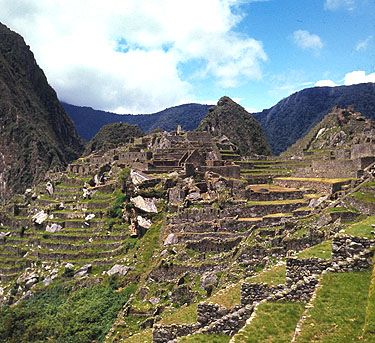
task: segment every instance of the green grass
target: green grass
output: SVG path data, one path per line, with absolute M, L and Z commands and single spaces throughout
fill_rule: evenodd
M 375 256 L 374 254 L 373 263 L 373 268 L 371 277 L 371 281 L 368 299 L 368 302 L 366 310 L 366 318 L 364 328 L 364 336 L 367 340 L 368 339 L 372 338 L 375 342 Z
M 124 342 L 129 343 L 152 343 L 152 329 L 146 329 L 131 337 L 124 340 Z
M 293 336 L 296 325 L 300 318 L 304 310 L 304 303 L 285 303 L 281 302 L 279 303 L 264 303 L 259 306 L 256 313 L 256 316 L 250 324 L 245 327 L 245 329 L 236 335 L 234 341 L 236 343 L 289 343 Z
M 188 306 L 180 308 L 176 310 L 171 314 L 166 314 L 159 323 L 161 324 L 167 325 L 179 323 L 189 324 L 196 323 L 197 321 L 197 309 L 198 303 L 195 303 Z
M 255 276 L 248 279 L 246 280 L 249 282 L 255 282 L 259 283 L 261 282 L 265 283 L 269 285 L 275 286 L 279 284 L 285 284 L 286 270 L 286 264 L 281 264 L 283 265 L 279 265 L 271 267 L 270 270 L 265 271 Z
M 375 224 L 375 216 L 371 216 L 357 223 L 351 225 L 345 229 L 345 233 L 350 235 L 362 237 L 371 237 L 371 231 L 375 230 L 370 225 Z
M 374 194 L 360 191 L 352 193 L 352 195 L 355 199 L 366 202 L 370 202 L 371 203 L 375 202 L 375 196 Z
M 348 210 L 346 208 L 342 207 L 335 207 L 326 209 L 325 210 L 324 212 L 326 213 L 339 212 L 348 212 Z
M 365 321 L 366 308 L 368 297 L 370 282 L 370 271 L 365 271 L 361 272 L 341 273 L 333 273 L 325 274 L 322 281 L 322 288 L 318 290 L 314 305 L 308 312 L 307 318 L 302 327 L 301 333 L 295 341 L 299 343 L 312 342 L 340 343 L 358 341 L 363 333 L 363 328 Z M 374 342 L 374 335 L 370 338 L 360 340 L 360 342 Z
M 226 289 L 215 294 L 208 298 L 207 301 L 210 302 L 216 303 L 225 307 L 229 309 L 233 308 L 235 306 L 240 304 L 240 300 L 241 284 L 237 283 L 235 286 L 226 288 Z
M 371 188 L 375 187 L 375 181 L 371 181 L 369 182 L 368 182 L 362 185 L 362 189 L 363 187 L 366 188 Z
M 332 248 L 332 242 L 331 240 L 327 240 L 310 248 L 306 249 L 296 255 L 300 258 L 306 258 L 315 257 L 325 259 L 329 259 L 331 258 Z
M 179 341 L 181 343 L 227 343 L 229 342 L 231 338 L 230 336 L 213 334 L 196 334 L 198 335 L 193 335 L 181 338 Z

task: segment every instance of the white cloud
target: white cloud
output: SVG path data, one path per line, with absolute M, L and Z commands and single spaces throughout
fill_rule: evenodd
M 375 73 L 373 73 L 366 75 L 366 71 L 354 71 L 346 74 L 344 78 L 344 79 L 340 81 L 344 83 L 342 84 L 347 86 L 356 84 L 374 82 L 375 84 Z M 340 84 L 338 84 L 331 80 L 327 79 L 328 80 L 321 80 L 315 83 L 315 87 L 324 87 L 326 86 L 331 87 L 340 86 Z
M 314 86 L 317 87 L 334 87 L 338 85 L 336 84 L 331 80 L 321 80 L 317 82 L 316 82 Z
M 354 9 L 355 1 L 353 0 L 326 0 L 325 3 L 324 8 L 327 10 L 336 10 L 342 8 L 352 11 Z
M 293 40 L 296 45 L 305 50 L 309 49 L 314 51 L 317 52 L 323 47 L 323 44 L 319 36 L 315 34 L 312 34 L 305 30 L 298 30 L 293 33 Z
M 366 75 L 365 71 L 354 71 L 349 73 L 348 73 L 345 75 L 344 82 L 345 85 L 350 85 L 362 83 L 374 82 L 375 84 L 375 73 L 373 73 Z
M 355 48 L 356 51 L 366 50 L 368 45 L 371 40 L 372 40 L 373 36 L 370 36 L 365 39 L 365 40 L 358 42 Z
M 234 28 L 244 17 L 238 13 L 238 6 L 243 0 L 158 0 L 109 0 L 105 2 L 98 0 L 67 0 L 56 2 L 45 0 L 38 0 L 32 4 L 27 0 L 0 0 L 0 20 L 22 35 L 33 51 L 39 64 L 46 73 L 49 81 L 56 90 L 61 100 L 80 105 L 89 105 L 97 108 L 128 113 L 152 112 L 189 101 L 194 99 L 191 86 L 187 81 L 194 73 L 206 78 L 214 78 L 218 84 L 224 87 L 233 87 L 246 80 L 262 78 L 261 65 L 267 58 L 261 42 L 247 36 L 241 36 L 234 32 Z M 191 70 L 189 66 L 191 61 L 199 61 L 200 70 Z

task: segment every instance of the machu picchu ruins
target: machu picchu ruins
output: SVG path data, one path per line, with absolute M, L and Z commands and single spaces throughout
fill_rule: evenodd
M 68 294 L 78 287 L 97 287 L 106 282 L 111 282 L 120 294 L 124 289 L 128 294 L 101 340 L 105 342 L 210 342 L 220 338 L 222 342 L 244 342 L 257 331 L 258 320 L 267 320 L 267 313 L 278 313 L 292 322 L 285 335 L 288 342 L 306 342 L 318 334 L 312 329 L 321 315 L 321 296 L 334 287 L 340 288 L 348 276 L 365 286 L 359 290 L 348 291 L 355 299 L 363 295 L 356 308 L 360 332 L 365 343 L 374 339 L 373 323 L 375 227 L 375 185 L 374 122 L 363 117 L 352 108 L 335 107 L 310 133 L 279 156 L 252 154 L 248 156 L 241 155 L 236 145 L 226 135 L 216 136 L 206 131 L 183 131 L 180 126 L 173 132 L 158 131 L 131 139 L 116 146 L 107 145 L 69 164 L 65 171 L 49 171 L 43 182 L 36 184 L 4 205 L 0 214 L 1 243 L 0 248 L 0 306 L 14 308 L 19 304 L 39 297 L 46 290 L 69 284 Z

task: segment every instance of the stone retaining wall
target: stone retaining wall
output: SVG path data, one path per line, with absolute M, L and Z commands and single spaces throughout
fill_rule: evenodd
M 186 248 L 189 249 L 200 252 L 223 252 L 230 251 L 235 247 L 242 241 L 242 237 L 237 237 L 239 238 L 228 240 L 210 239 L 206 238 L 199 241 L 191 241 L 186 243 Z
M 180 324 L 166 325 L 154 324 L 152 334 L 153 335 L 152 339 L 153 343 L 167 343 L 179 337 L 187 336 L 187 335 L 191 334 L 196 331 L 200 326 L 196 324 Z
M 337 271 L 366 270 L 372 266 L 372 260 L 374 253 L 375 239 L 369 239 L 351 236 L 347 235 L 348 236 L 338 236 L 334 237 L 332 244 L 332 267 Z
M 279 213 L 291 213 L 295 210 L 308 204 L 304 201 L 302 199 L 301 202 L 294 203 L 276 204 L 267 204 L 245 205 L 232 206 L 224 208 L 220 215 L 223 217 L 233 217 L 237 216 L 241 218 L 246 218 L 263 217 L 267 215 Z
M 200 302 L 198 305 L 197 309 L 197 313 L 198 317 L 197 321 L 202 327 L 208 325 L 213 322 L 221 318 L 225 315 L 226 315 L 230 312 L 226 307 L 215 304 L 211 302 L 205 303 L 207 302 Z
M 323 259 L 317 258 L 297 259 L 299 258 L 287 258 L 286 263 L 286 284 L 290 286 L 290 285 L 298 283 L 301 280 L 305 281 L 305 277 L 306 278 L 313 275 L 319 275 L 325 270 L 331 266 L 331 261 Z

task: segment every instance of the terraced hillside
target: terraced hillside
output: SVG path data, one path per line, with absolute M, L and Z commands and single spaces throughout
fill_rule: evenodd
M 292 157 L 301 154 L 301 159 L 288 157 L 242 160 L 233 144 L 225 137 L 213 138 L 206 132 L 157 133 L 137 139 L 127 145 L 104 151 L 98 151 L 69 165 L 67 171 L 50 175 L 50 179 L 14 199 L 1 213 L 1 285 L 0 341 L 29 341 L 116 342 L 270 342 L 350 341 L 358 337 L 366 343 L 375 340 L 372 320 L 374 313 L 373 300 L 374 238 L 375 218 L 359 208 L 360 195 L 371 201 L 372 177 L 369 156 L 358 157 L 362 164 L 356 164 L 362 176 L 332 178 L 317 173 L 313 176 L 303 172 L 314 167 L 314 161 L 326 163 L 320 150 L 302 155 L 303 151 L 294 151 Z M 351 154 L 356 148 L 348 144 Z

